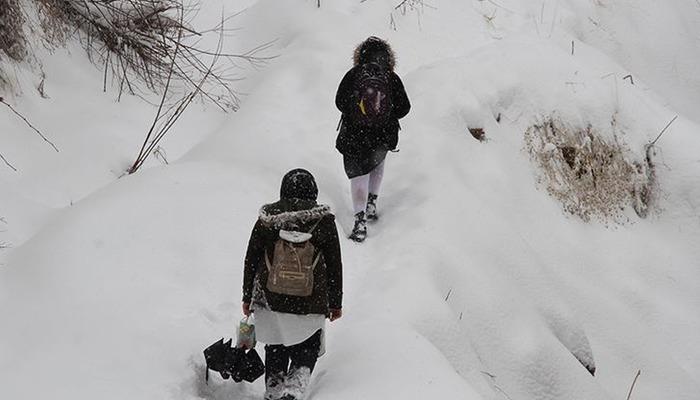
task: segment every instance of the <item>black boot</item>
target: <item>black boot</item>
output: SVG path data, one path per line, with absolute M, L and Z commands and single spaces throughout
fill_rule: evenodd
M 369 193 L 367 202 L 366 211 L 366 217 L 367 221 L 377 221 L 378 219 L 376 201 L 378 197 L 378 195 L 371 193 Z
M 284 392 L 285 386 L 285 377 L 283 373 L 279 373 L 272 376 L 266 376 L 265 383 L 266 388 L 264 396 L 264 400 L 279 400 L 283 399 Z
M 362 242 L 366 239 L 367 233 L 367 225 L 366 221 L 365 212 L 362 211 L 355 214 L 355 223 L 352 231 L 349 237 L 352 240 L 358 242 Z

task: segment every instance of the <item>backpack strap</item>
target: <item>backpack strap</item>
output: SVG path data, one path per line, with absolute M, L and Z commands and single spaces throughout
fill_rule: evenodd
M 312 271 L 314 270 L 321 257 L 321 252 L 319 251 L 318 250 L 315 258 L 312 264 Z M 308 233 L 311 234 L 318 226 L 323 218 L 324 217 L 322 217 L 317 220 L 309 231 Z
M 317 220 L 309 231 L 308 233 L 311 234 L 316 228 L 320 223 L 323 218 L 324 217 L 322 217 Z
M 339 132 L 341 129 L 344 119 L 344 114 L 341 114 L 341 116 L 338 123 L 336 130 L 337 131 Z

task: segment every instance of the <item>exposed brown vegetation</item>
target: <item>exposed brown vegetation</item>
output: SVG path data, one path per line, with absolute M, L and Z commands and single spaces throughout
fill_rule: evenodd
M 562 203 L 564 210 L 587 221 L 595 218 L 605 222 L 623 223 L 627 221 L 624 210 L 631 206 L 640 217 L 647 217 L 652 202 L 655 177 L 651 163 L 647 158 L 636 160 L 624 145 L 617 140 L 611 141 L 607 140 L 590 126 L 583 128 L 575 128 L 554 117 L 549 117 L 531 126 L 525 133 L 526 148 L 538 171 L 538 180 L 552 196 Z
M 193 100 L 200 97 L 225 111 L 238 109 L 239 96 L 232 85 L 238 78 L 234 73 L 242 61 L 256 68 L 274 57 L 262 54 L 273 45 L 267 43 L 240 54 L 224 53 L 222 49 L 227 30 L 225 26 L 230 18 L 223 17 L 218 25 L 209 29 L 197 30 L 191 24 L 199 4 L 197 0 L 186 4 L 181 0 L 28 0 L 23 4 L 36 6 L 31 18 L 26 18 L 18 0 L 0 0 L 0 62 L 5 54 L 18 61 L 26 57 L 24 30 L 39 35 L 48 47 L 61 47 L 74 37 L 82 44 L 92 62 L 103 70 L 103 91 L 116 87 L 119 99 L 124 93 L 141 96 L 147 92 L 159 93 L 161 97 L 156 115 L 129 173 L 137 171 L 149 155 L 158 148 L 159 142 L 172 128 Z M 210 49 L 200 44 L 207 35 L 213 35 L 219 40 L 216 49 Z M 7 103 L 8 107 L 57 150 L 45 136 Z M 44 76 L 37 89 L 44 98 Z M 0 160 L 15 171 L 14 166 L 0 154 Z M 40 26 L 23 27 L 28 21 L 38 21 Z M 6 82 L 0 69 L 0 88 Z
M 38 0 L 43 29 L 49 41 L 60 42 L 67 39 L 72 29 L 78 36 L 92 61 L 104 67 L 104 90 L 107 90 L 109 78 L 117 84 L 119 93 L 139 94 L 139 86 L 142 82 L 150 90 L 157 91 L 163 87 L 172 67 L 174 76 L 192 89 L 207 70 L 208 64 L 201 59 L 209 57 L 206 51 L 193 45 L 185 45 L 186 39 L 201 35 L 189 26 L 188 17 L 190 10 L 185 8 L 180 0 Z M 224 109 L 235 109 L 238 101 L 236 93 L 230 86 L 230 80 L 220 72 L 209 75 L 208 88 L 201 93 Z M 181 51 L 175 51 L 179 45 Z
M 238 103 L 238 96 L 232 85 L 236 78 L 231 71 L 241 61 L 257 66 L 271 58 L 258 55 L 271 45 L 266 44 L 241 54 L 227 54 L 201 46 L 200 41 L 207 34 L 224 35 L 227 20 L 223 17 L 219 26 L 203 30 L 197 30 L 190 25 L 199 3 L 193 1 L 191 6 L 185 6 L 182 0 L 33 0 L 40 25 L 39 29 L 31 28 L 41 33 L 46 45 L 63 46 L 69 38 L 77 37 L 87 52 L 90 59 L 104 71 L 103 88 L 116 87 L 120 96 L 124 93 L 141 95 L 146 91 L 161 92 L 170 76 L 187 93 L 198 88 L 198 94 L 224 110 L 236 110 Z M 15 59 L 21 59 L 24 52 L 22 26 L 25 21 L 17 0 L 0 0 L 0 53 L 5 52 Z M 227 62 L 225 66 L 215 65 L 212 69 L 210 61 L 215 58 Z
M 486 137 L 485 132 L 483 128 L 468 128 L 469 133 L 477 140 L 482 142 L 486 140 Z
M 24 18 L 19 5 L 18 0 L 0 0 L 0 59 L 6 56 L 16 61 L 20 60 L 24 57 L 25 51 L 24 41 L 22 31 L 22 27 L 24 23 Z

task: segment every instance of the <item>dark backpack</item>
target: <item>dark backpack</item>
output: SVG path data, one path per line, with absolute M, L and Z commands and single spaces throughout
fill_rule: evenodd
M 367 63 L 359 66 L 359 67 L 353 87 L 353 111 L 350 117 L 352 120 L 361 126 L 370 127 L 379 126 L 385 124 L 391 117 L 393 105 L 391 93 L 390 76 L 391 72 L 387 69 L 376 63 Z

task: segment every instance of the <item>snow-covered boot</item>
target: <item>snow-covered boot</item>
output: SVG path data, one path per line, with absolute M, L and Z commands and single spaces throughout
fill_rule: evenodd
M 290 372 L 285 382 L 284 397 L 283 395 L 282 400 L 303 400 L 310 380 L 311 372 L 309 368 L 301 367 Z
M 265 384 L 266 388 L 265 389 L 264 400 L 282 400 L 283 398 L 285 387 L 285 378 L 283 374 L 277 374 L 267 378 Z
M 378 195 L 377 194 L 369 193 L 366 208 L 366 217 L 367 221 L 374 221 L 378 220 L 377 211 L 376 201 L 378 197 Z
M 365 212 L 361 211 L 355 214 L 355 223 L 352 231 L 349 237 L 352 240 L 358 242 L 362 242 L 366 239 L 367 233 L 367 224 L 366 219 Z

